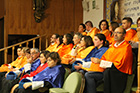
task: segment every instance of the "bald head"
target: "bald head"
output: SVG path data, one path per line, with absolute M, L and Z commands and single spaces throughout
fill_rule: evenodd
M 117 27 L 114 32 L 114 40 L 119 43 L 120 42 L 124 40 L 126 32 L 125 29 L 121 28 L 122 27 Z

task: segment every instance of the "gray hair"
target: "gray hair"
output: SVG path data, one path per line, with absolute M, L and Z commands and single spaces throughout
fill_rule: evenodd
M 31 48 L 31 50 L 35 50 L 37 52 L 35 53 L 40 53 L 39 49 L 37 48 Z
M 80 40 L 81 40 L 81 39 L 83 36 L 81 33 L 77 32 L 73 35 L 77 35 Z

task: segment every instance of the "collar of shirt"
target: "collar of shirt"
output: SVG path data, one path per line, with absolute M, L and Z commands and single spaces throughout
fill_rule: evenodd
M 51 45 L 54 45 L 56 43 L 51 43 Z
M 117 47 L 125 41 L 124 39 L 123 41 L 121 41 L 117 46 L 117 43 L 114 44 L 115 47 Z
M 132 28 L 128 28 L 127 30 L 126 28 L 126 32 L 130 30 Z
M 41 63 L 41 66 L 45 65 L 43 64 L 45 63 Z
M 90 33 L 92 29 L 88 31 L 86 30 L 85 32 L 89 33 L 89 31 Z

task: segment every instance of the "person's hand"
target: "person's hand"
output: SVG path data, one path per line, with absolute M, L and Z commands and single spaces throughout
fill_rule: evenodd
M 81 63 L 76 63 L 79 65 L 75 65 L 74 68 L 77 70 L 81 69 L 82 65 Z
M 72 58 L 70 62 L 70 64 L 73 64 L 76 60 L 76 58 Z
M 31 86 L 32 86 L 32 83 L 30 82 L 26 82 L 28 83 L 24 83 L 23 86 L 25 89 L 26 89 Z
M 33 61 L 32 57 L 31 56 L 28 60 L 27 58 L 27 62 L 32 63 Z
M 91 60 L 92 62 L 96 63 L 100 63 L 101 60 L 97 58 L 92 57 Z
M 8 73 L 9 73 L 8 71 L 5 75 L 6 78 Z
M 80 45 L 76 47 L 76 50 L 78 50 L 82 47 Z

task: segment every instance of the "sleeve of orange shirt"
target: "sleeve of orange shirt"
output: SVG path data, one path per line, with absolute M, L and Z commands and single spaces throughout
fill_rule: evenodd
M 130 29 L 130 30 L 126 32 L 125 39 L 127 41 L 129 41 L 133 38 L 136 33 L 136 31 L 132 29 Z

